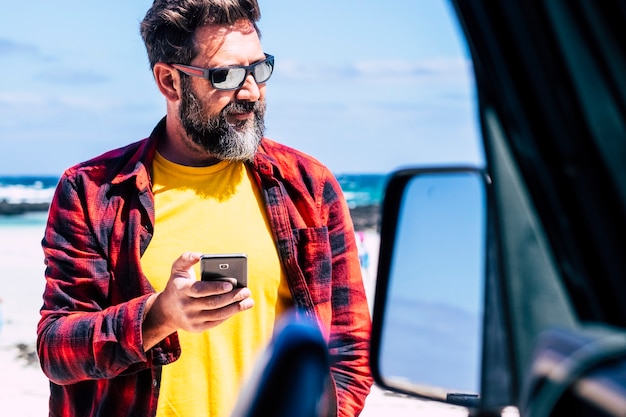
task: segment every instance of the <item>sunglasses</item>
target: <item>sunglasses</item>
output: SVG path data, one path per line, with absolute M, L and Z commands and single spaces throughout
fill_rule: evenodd
M 219 68 L 205 68 L 179 64 L 170 64 L 175 68 L 185 74 L 192 76 L 204 78 L 210 81 L 214 88 L 220 90 L 231 90 L 238 89 L 242 87 L 248 75 L 251 74 L 258 85 L 264 83 L 269 79 L 272 74 L 274 66 L 274 56 L 265 53 L 265 59 L 248 66 L 235 66 Z

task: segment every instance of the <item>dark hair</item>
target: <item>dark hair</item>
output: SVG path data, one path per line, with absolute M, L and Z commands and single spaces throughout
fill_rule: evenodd
M 230 25 L 241 19 L 249 20 L 254 26 L 256 31 L 260 36 L 260 32 L 256 23 L 260 18 L 260 10 L 256 0 L 155 0 L 140 25 L 140 32 L 146 48 L 151 68 L 158 62 L 189 64 L 197 54 L 194 42 L 194 35 L 197 29 L 207 24 Z

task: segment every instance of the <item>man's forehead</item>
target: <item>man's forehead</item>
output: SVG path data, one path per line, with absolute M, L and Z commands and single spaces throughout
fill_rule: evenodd
M 230 53 L 237 52 L 244 54 L 254 52 L 257 50 L 262 51 L 258 35 L 252 22 L 242 19 L 230 25 L 219 24 L 207 24 L 197 29 L 194 38 L 199 56 L 210 57 L 222 52 L 230 51 Z
M 204 38 L 204 40 L 209 41 L 222 38 L 232 33 L 237 32 L 246 35 L 257 34 L 253 23 L 245 19 L 241 19 L 232 24 L 218 24 L 208 23 L 198 28 L 195 33 L 196 38 Z

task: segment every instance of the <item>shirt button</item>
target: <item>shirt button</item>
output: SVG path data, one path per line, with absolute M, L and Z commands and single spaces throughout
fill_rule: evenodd
M 153 379 L 153 385 L 155 388 L 158 384 L 158 383 L 157 379 Z

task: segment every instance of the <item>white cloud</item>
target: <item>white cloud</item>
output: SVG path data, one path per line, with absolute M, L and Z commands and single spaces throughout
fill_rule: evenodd
M 0 38 L 0 58 L 2 57 L 14 55 L 24 55 L 40 57 L 40 53 L 39 49 L 34 45 L 21 42 L 16 42 L 12 40 L 4 38 Z
M 0 106 L 14 107 L 31 106 L 38 106 L 42 105 L 46 102 L 46 98 L 43 95 L 32 92 L 0 92 Z
M 61 84 L 70 86 L 99 85 L 108 82 L 109 78 L 105 75 L 92 70 L 84 70 L 78 69 L 74 70 L 60 69 L 48 70 L 39 74 L 38 79 L 50 84 L 55 85 Z
M 56 113 L 64 111 L 81 110 L 96 110 L 100 111 L 113 108 L 116 104 L 100 97 L 96 98 L 82 95 L 66 95 L 60 96 L 31 92 L 15 91 L 17 92 L 6 92 L 0 93 L 0 106 L 11 108 L 18 110 L 24 108 L 29 108 L 30 110 L 47 108 Z
M 346 65 L 333 65 L 329 63 L 306 63 L 289 60 L 277 62 L 276 71 L 282 77 L 300 80 L 316 81 L 334 79 L 332 80 L 350 79 L 380 82 L 390 78 L 396 79 L 401 78 L 416 81 L 466 79 L 472 66 L 470 61 L 460 58 L 435 58 L 426 60 L 415 61 L 409 60 L 393 60 L 377 61 L 373 60 L 359 61 Z

